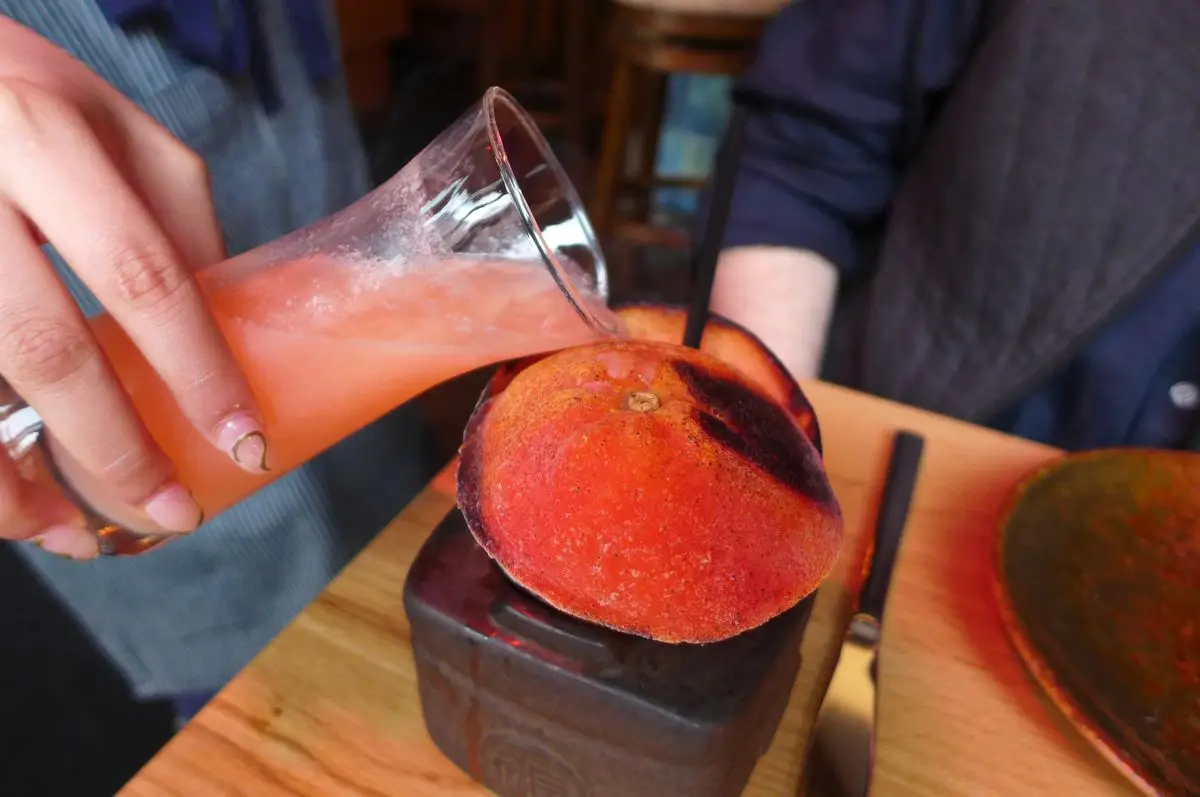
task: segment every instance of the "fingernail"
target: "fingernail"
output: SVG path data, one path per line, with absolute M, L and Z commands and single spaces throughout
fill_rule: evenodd
M 97 558 L 100 553 L 99 541 L 96 536 L 85 530 L 69 526 L 51 526 L 30 541 L 50 553 L 77 561 L 84 561 Z
M 226 418 L 218 427 L 217 443 L 240 467 L 251 473 L 261 474 L 270 471 L 267 462 L 267 439 L 261 423 L 253 416 L 247 413 L 239 412 Z
M 159 490 L 143 507 L 146 513 L 164 532 L 187 533 L 195 530 L 203 520 L 203 512 L 200 506 L 186 489 L 177 484 L 170 484 Z

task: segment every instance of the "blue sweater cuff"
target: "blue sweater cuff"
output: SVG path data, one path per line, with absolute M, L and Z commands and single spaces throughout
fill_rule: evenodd
M 860 264 L 859 248 L 853 234 L 844 222 L 829 209 L 822 207 L 809 196 L 790 190 L 784 185 L 765 176 L 744 170 L 740 175 L 725 234 L 724 248 L 755 246 L 787 247 L 812 251 L 828 260 L 845 276 L 857 270 Z

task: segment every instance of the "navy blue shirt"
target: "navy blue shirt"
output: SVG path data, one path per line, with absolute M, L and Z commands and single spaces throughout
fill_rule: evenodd
M 97 0 L 102 12 L 112 24 L 122 27 L 133 27 L 144 24 L 153 25 L 174 45 L 180 55 L 231 78 L 245 77 L 251 80 L 267 110 L 276 110 L 281 100 L 256 0 Z M 340 69 L 337 51 L 329 34 L 330 21 L 327 17 L 327 0 L 288 0 L 287 5 L 294 40 L 309 78 L 317 84 L 337 75 Z
M 910 80 L 930 99 L 947 90 L 971 56 L 982 19 L 982 0 L 801 0 L 783 9 L 764 35 L 758 59 L 743 78 L 741 89 L 755 96 L 755 109 L 747 128 L 745 153 L 727 231 L 726 246 L 786 246 L 813 250 L 829 260 L 847 277 L 872 266 L 861 259 L 858 234 L 885 216 L 903 172 L 900 143 L 912 128 Z M 1111 446 L 1181 447 L 1188 443 L 1197 419 L 1197 383 L 1200 372 L 1200 251 L 1192 251 L 1102 331 L 1068 364 L 990 423 L 995 428 L 1048 444 L 1075 450 Z M 923 26 L 920 38 L 910 34 L 915 19 Z

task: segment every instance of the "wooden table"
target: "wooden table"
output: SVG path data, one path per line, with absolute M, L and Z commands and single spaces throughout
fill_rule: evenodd
M 804 664 L 782 726 L 745 793 L 750 797 L 791 797 L 796 794 L 805 746 L 821 696 L 830 679 L 852 594 L 860 583 L 864 553 L 894 431 L 906 427 L 927 436 L 926 455 L 888 606 L 880 665 L 881 690 L 878 759 L 872 793 L 876 797 L 1029 797 L 1033 795 L 1133 795 L 1137 794 L 1044 703 L 1004 637 L 990 586 L 991 547 L 997 508 L 1015 481 L 1057 451 L 831 386 L 806 384 L 824 429 L 829 474 L 845 513 L 848 543 L 837 570 L 820 592 L 804 645 Z M 422 541 L 452 506 L 452 482 L 446 472 L 415 500 L 352 565 L 122 791 L 121 797 L 254 796 L 365 797 L 486 794 L 443 757 L 426 736 L 420 715 L 407 624 L 401 604 L 403 578 Z

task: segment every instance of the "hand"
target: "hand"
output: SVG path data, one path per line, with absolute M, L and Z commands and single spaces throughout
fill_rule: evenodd
M 117 321 L 162 378 L 188 419 L 214 443 L 229 452 L 235 439 L 261 428 L 252 393 L 212 319 L 192 274 L 195 268 L 220 260 L 224 251 L 203 161 L 125 97 L 61 49 L 9 19 L 0 17 L 0 375 L 40 414 L 73 464 L 105 485 L 118 501 L 141 508 L 165 533 L 190 532 L 202 521 L 199 505 L 174 478 L 172 465 L 144 428 L 78 308 L 40 247 L 50 242 Z M 51 489 L 23 480 L 8 457 L 0 456 L 0 537 L 17 540 L 34 538 L 49 550 L 78 559 L 98 556 L 97 542 L 83 527 L 78 510 Z

